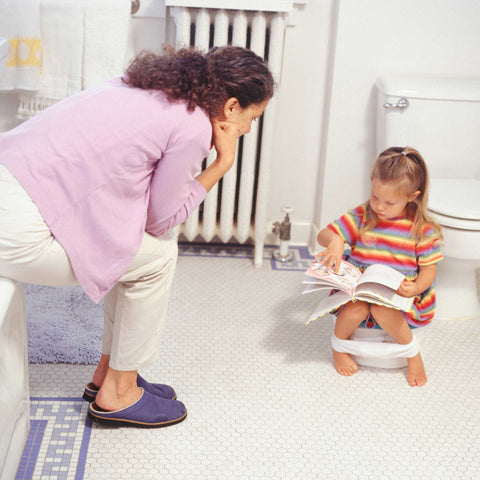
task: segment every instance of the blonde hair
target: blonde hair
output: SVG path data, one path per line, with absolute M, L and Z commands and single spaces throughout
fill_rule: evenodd
M 440 226 L 429 216 L 427 212 L 429 179 L 427 166 L 424 160 L 420 154 L 416 149 L 408 147 L 390 147 L 379 155 L 374 164 L 371 175 L 371 181 L 376 179 L 383 183 L 395 184 L 409 196 L 419 190 L 420 194 L 407 204 L 406 208 L 408 217 L 413 220 L 412 233 L 417 240 L 421 240 L 424 232 L 424 227 L 428 222 L 433 228 L 439 242 L 443 239 Z M 368 213 L 369 219 L 361 233 L 371 230 L 377 226 L 379 222 L 378 217 L 368 204 Z

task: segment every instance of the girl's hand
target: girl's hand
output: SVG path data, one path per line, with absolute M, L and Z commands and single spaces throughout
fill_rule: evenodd
M 338 241 L 334 238 L 329 244 L 325 250 L 316 255 L 316 258 L 323 257 L 321 263 L 329 268 L 333 268 L 335 273 L 338 273 L 342 259 L 344 251 L 344 244 L 342 240 Z
M 329 268 L 334 268 L 334 272 L 338 274 L 344 251 L 344 242 L 342 238 L 327 228 L 325 228 L 317 235 L 317 242 L 327 248 L 318 254 L 315 258 L 323 257 L 321 263 Z
M 404 279 L 396 292 L 397 293 L 402 296 L 408 298 L 416 296 L 419 293 L 416 285 L 415 282 L 410 280 Z

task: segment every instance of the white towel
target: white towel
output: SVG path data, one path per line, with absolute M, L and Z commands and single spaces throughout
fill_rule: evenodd
M 8 39 L 9 50 L 6 62 L 5 74 L 0 79 L 0 90 L 13 90 L 17 89 L 30 90 L 38 90 L 42 57 L 42 48 L 40 34 L 40 13 L 39 0 L 24 0 L 20 1 L 0 0 L 0 35 Z
M 131 0 L 87 0 L 85 14 L 83 65 L 83 89 L 88 88 L 116 75 L 123 73 L 126 65 L 126 55 L 130 29 L 131 7 Z
M 126 53 L 130 24 L 131 0 L 40 0 L 41 33 L 43 44 L 43 68 L 38 92 L 34 94 L 21 94 L 18 115 L 19 119 L 26 120 L 38 112 L 64 98 L 123 72 L 126 60 Z

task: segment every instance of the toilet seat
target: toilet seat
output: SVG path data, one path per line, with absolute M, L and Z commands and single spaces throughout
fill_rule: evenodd
M 440 179 L 436 178 L 431 180 L 428 210 L 435 221 L 441 225 L 456 229 L 474 231 L 480 231 L 480 180 L 472 179 Z
M 467 220 L 459 218 L 451 217 L 444 215 L 439 214 L 429 209 L 428 212 L 431 218 L 440 225 L 440 226 L 458 230 L 464 230 L 476 232 L 480 232 L 480 220 Z

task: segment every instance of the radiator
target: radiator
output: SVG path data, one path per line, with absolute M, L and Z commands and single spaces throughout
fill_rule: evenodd
M 182 234 L 190 242 L 200 237 L 205 243 L 214 241 L 243 243 L 254 240 L 254 266 L 262 266 L 265 237 L 267 233 L 267 208 L 272 150 L 274 134 L 274 116 L 276 100 L 275 96 L 270 102 L 261 120 L 252 124 L 251 132 L 242 137 L 239 142 L 233 167 L 208 194 L 203 204 L 192 213 L 187 221 L 177 229 L 177 235 Z M 191 46 L 206 51 L 213 46 L 233 45 L 249 48 L 267 61 L 277 84 L 279 80 L 283 51 L 283 46 L 286 18 L 284 12 L 270 12 L 181 7 L 174 7 L 172 11 L 176 27 L 176 36 L 175 40 L 177 48 Z M 214 150 L 204 162 L 204 168 L 212 163 L 216 156 Z

